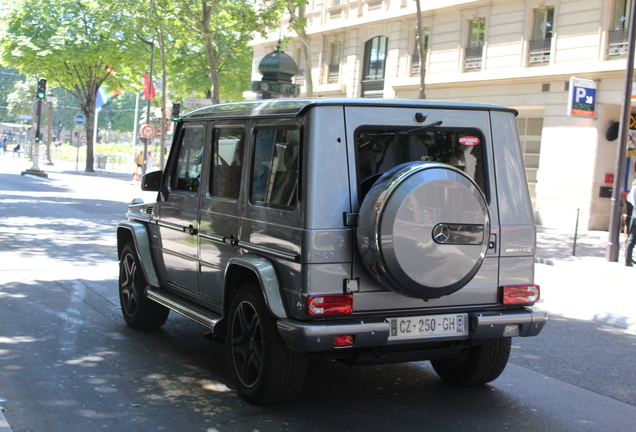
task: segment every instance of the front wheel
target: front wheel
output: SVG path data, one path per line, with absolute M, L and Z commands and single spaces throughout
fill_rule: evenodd
M 431 360 L 431 363 L 436 373 L 444 380 L 453 384 L 470 385 L 484 384 L 492 381 L 498 378 L 505 368 L 511 351 L 511 338 L 486 339 L 480 344 L 462 351 L 454 359 Z
M 229 343 L 228 350 L 231 372 L 236 383 L 239 395 L 247 401 L 254 404 L 266 404 L 287 401 L 296 397 L 302 389 L 307 369 L 307 359 L 306 354 L 290 350 L 281 338 L 277 328 L 276 320 L 269 312 L 260 289 L 255 284 L 246 284 L 238 292 L 232 302 L 229 316 L 227 340 Z
M 145 294 L 145 290 L 147 283 L 133 242 L 131 241 L 124 246 L 120 258 L 119 287 L 119 292 L 121 308 L 124 319 L 129 327 L 137 329 L 152 329 L 160 327 L 166 322 L 169 314 L 169 309 L 147 298 Z

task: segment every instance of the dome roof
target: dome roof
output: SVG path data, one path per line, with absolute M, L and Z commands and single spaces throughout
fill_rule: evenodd
M 284 52 L 278 49 L 266 55 L 261 61 L 259 65 L 259 71 L 263 76 L 263 80 L 272 81 L 278 81 L 291 82 L 291 78 L 297 73 L 298 68 L 294 60 Z

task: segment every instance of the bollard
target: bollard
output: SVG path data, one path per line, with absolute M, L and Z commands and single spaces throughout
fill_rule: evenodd
M 573 246 L 573 250 L 572 255 L 575 256 L 576 256 L 576 247 L 578 231 L 579 215 L 580 209 L 581 208 L 577 209 L 577 214 L 575 228 L 574 239 Z

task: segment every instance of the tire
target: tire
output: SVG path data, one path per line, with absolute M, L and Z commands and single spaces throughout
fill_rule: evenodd
M 434 162 L 415 162 L 400 165 L 385 173 L 373 185 L 363 200 L 360 208 L 356 233 L 358 250 L 364 265 L 372 276 L 386 288 L 406 296 L 428 300 L 449 295 L 465 286 L 479 270 L 487 252 L 490 234 L 490 221 L 488 205 L 483 194 L 475 182 L 463 172 L 451 166 Z
M 260 289 L 254 284 L 245 284 L 238 292 L 231 304 L 227 334 L 229 362 L 231 370 L 239 395 L 248 402 L 259 405 L 288 401 L 295 398 L 301 391 L 307 371 L 307 354 L 290 350 L 280 336 L 275 319 L 269 312 Z
M 435 371 L 443 380 L 453 384 L 468 385 L 475 385 L 488 383 L 498 378 L 505 368 L 508 360 L 511 349 L 511 338 L 500 338 L 496 339 L 489 339 L 478 345 L 461 352 L 458 356 L 452 359 L 436 360 L 430 360 Z
M 136 329 L 147 330 L 159 328 L 166 322 L 169 314 L 169 309 L 162 305 L 148 299 L 145 294 L 145 289 L 147 284 L 133 241 L 127 243 L 122 252 L 120 259 L 119 286 L 119 294 L 122 313 L 125 321 L 129 327 Z

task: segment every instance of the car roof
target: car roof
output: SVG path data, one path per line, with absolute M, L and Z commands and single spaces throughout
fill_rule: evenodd
M 356 106 L 412 108 L 482 110 L 492 110 L 512 112 L 517 116 L 517 111 L 511 108 L 496 105 L 458 102 L 423 100 L 391 99 L 365 99 L 306 98 L 308 99 L 273 99 L 237 102 L 214 105 L 198 109 L 182 116 L 184 120 L 217 117 L 264 117 L 299 116 L 312 107 L 319 106 Z

